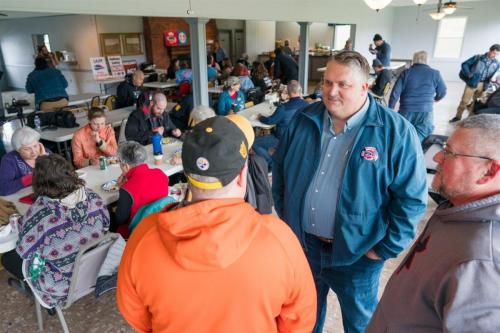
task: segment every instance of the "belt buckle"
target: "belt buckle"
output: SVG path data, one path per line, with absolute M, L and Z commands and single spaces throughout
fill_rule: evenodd
M 332 244 L 333 240 L 331 239 L 326 238 L 318 236 L 316 236 L 318 239 L 325 243 Z

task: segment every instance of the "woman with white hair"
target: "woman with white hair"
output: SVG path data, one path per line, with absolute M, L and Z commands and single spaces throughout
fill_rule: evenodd
M 39 142 L 40 138 L 40 134 L 32 128 L 27 127 L 23 127 L 18 129 L 13 133 L 11 141 L 14 150 L 3 156 L 0 165 L 0 195 L 4 196 L 12 194 L 25 187 L 31 185 L 33 170 L 35 166 L 36 160 L 39 156 L 46 155 L 50 152 Z
M 127 240 L 129 236 L 128 225 L 139 209 L 143 206 L 153 202 L 168 195 L 168 190 L 169 178 L 160 168 L 150 168 L 146 162 L 147 158 L 147 153 L 145 147 L 134 141 L 127 141 L 119 145 L 118 150 L 118 157 L 122 174 L 119 178 L 118 183 L 120 186 L 116 212 L 112 220 L 111 231 L 116 231 L 122 235 Z
M 439 71 L 434 69 L 427 65 L 427 52 L 423 51 L 419 51 L 414 54 L 413 59 L 413 65 L 401 73 L 391 93 L 388 107 L 394 109 L 399 98 L 400 101 L 399 113 L 413 124 L 421 142 L 432 133 L 434 128 L 433 121 L 433 104 L 443 98 L 446 94 L 446 85 Z
M 230 76 L 226 82 L 225 89 L 219 97 L 217 109 L 217 114 L 223 116 L 236 113 L 244 109 L 245 99 L 245 94 L 240 90 L 241 86 L 240 79 L 234 76 Z

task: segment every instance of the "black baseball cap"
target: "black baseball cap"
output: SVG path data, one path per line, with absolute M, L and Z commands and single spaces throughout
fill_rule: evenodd
M 236 178 L 243 168 L 246 162 L 249 152 L 254 140 L 254 134 L 253 129 L 249 121 L 242 116 L 236 114 L 227 116 L 216 116 L 205 120 L 196 125 L 190 133 L 188 133 L 184 141 L 182 151 L 182 163 L 190 184 L 201 189 L 211 190 L 221 188 L 227 185 Z M 218 180 L 214 182 L 203 182 L 193 178 L 191 175 L 195 175 L 212 177 Z

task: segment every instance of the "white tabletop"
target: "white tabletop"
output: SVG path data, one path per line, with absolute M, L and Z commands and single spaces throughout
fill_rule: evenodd
M 99 84 L 109 84 L 116 83 L 124 81 L 125 77 L 123 76 L 119 76 L 121 77 L 107 77 L 100 79 L 94 79 L 95 82 Z
M 223 91 L 224 86 L 222 85 L 220 85 L 216 87 L 209 87 L 208 89 L 208 93 L 215 94 L 221 94 Z
M 100 166 L 88 166 L 79 170 L 85 173 L 81 178 L 86 181 L 86 186 L 98 194 L 104 201 L 108 205 L 118 200 L 119 191 L 111 192 L 107 192 L 103 190 L 101 186 L 106 182 L 117 179 L 121 174 L 121 170 L 118 164 L 108 165 L 107 170 L 100 170 Z M 160 165 L 155 165 L 154 162 L 152 149 L 152 145 L 145 146 L 148 154 L 147 164 L 148 164 L 150 168 L 158 168 L 164 171 L 169 176 L 182 171 L 183 169 L 182 165 L 170 165 L 169 161 L 173 156 L 174 154 L 182 149 L 182 144 L 179 140 L 171 139 L 172 143 L 163 145 L 163 163 Z M 30 205 L 19 202 L 19 199 L 33 192 L 31 185 L 11 195 L 2 197 L 4 200 L 8 200 L 14 204 L 21 215 L 24 215 L 29 208 Z M 146 186 L 144 190 L 148 190 Z
M 257 118 L 259 114 L 267 117 L 273 114 L 276 108 L 273 104 L 267 101 L 263 102 L 238 112 L 238 114 L 243 116 L 248 119 L 251 123 L 253 127 L 259 127 L 265 129 L 270 129 L 274 127 L 274 125 L 267 125 L 260 122 Z
M 78 128 L 63 128 L 59 127 L 55 130 L 44 130 L 40 131 L 40 137 L 45 140 L 53 142 L 62 142 L 67 141 L 72 139 L 74 134 Z M 106 112 L 106 121 L 114 127 L 116 127 L 120 125 L 123 119 L 127 118 L 134 109 L 133 105 L 125 108 L 111 110 L 113 111 Z M 79 128 L 83 127 L 88 124 L 87 113 L 83 112 L 79 114 L 76 120 L 79 125 Z
M 169 80 L 165 82 L 147 82 L 143 84 L 143 87 L 158 89 L 164 89 L 168 88 L 177 87 L 178 85 L 179 84 L 174 81 L 176 80 Z
M 8 235 L 1 237 L 0 238 L 0 253 L 4 253 L 13 250 L 16 246 L 17 241 L 18 237 L 18 232 L 13 230 L 11 230 L 11 231 Z
M 87 93 L 72 95 L 68 95 L 68 106 L 74 106 L 83 104 L 90 103 L 93 97 L 98 96 L 100 96 L 101 100 L 104 100 L 107 96 L 108 98 L 109 94 L 105 95 L 100 95 L 99 93 L 95 92 L 94 93 L 90 92 L 92 93 Z M 23 107 L 23 112 L 24 114 L 28 114 L 34 112 L 34 101 L 33 101 L 27 106 Z

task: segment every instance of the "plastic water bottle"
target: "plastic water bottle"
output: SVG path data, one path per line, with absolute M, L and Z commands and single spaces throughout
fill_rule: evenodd
M 153 154 L 154 155 L 162 155 L 162 147 L 161 140 L 162 138 L 160 134 L 157 133 L 152 136 Z
M 37 115 L 39 114 L 35 115 L 34 120 L 35 129 L 38 130 L 42 129 L 41 128 L 41 121 L 39 115 Z

